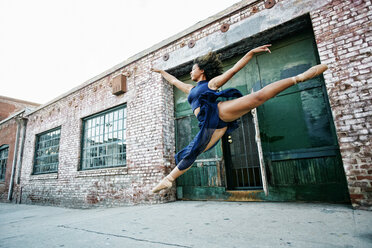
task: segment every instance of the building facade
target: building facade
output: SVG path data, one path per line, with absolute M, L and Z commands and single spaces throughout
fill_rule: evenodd
M 245 0 L 134 56 L 26 115 L 28 120 L 23 153 L 18 202 L 22 203 L 55 205 L 73 207 L 115 206 L 143 203 L 158 203 L 184 199 L 243 200 L 351 202 L 354 207 L 372 209 L 371 122 L 371 39 L 372 7 L 370 1 L 299 1 L 295 0 L 267 1 Z M 164 81 L 160 75 L 150 71 L 151 66 L 167 70 L 185 82 L 191 82 L 188 76 L 193 59 L 210 51 L 220 52 L 226 70 L 253 47 L 268 43 L 272 43 L 272 54 L 256 55 L 249 64 L 228 83 L 227 87 L 234 87 L 247 94 L 279 79 L 295 75 L 318 63 L 327 63 L 330 69 L 321 76 L 306 83 L 294 86 L 240 119 L 240 128 L 231 135 L 226 137 L 211 151 L 202 155 L 194 164 L 192 169 L 179 179 L 172 190 L 153 195 L 150 191 L 175 165 L 173 157 L 176 151 L 189 142 L 197 130 L 196 120 L 186 101 L 187 97 Z
M 24 101 L 23 100 L 0 96 L 0 201 L 4 202 L 12 200 L 18 191 L 17 185 L 20 185 L 20 162 L 21 164 L 20 148 L 23 148 L 23 136 L 24 138 L 27 119 L 23 117 L 32 110 L 31 109 L 40 106 L 40 104 Z
M 35 108 L 39 106 L 40 106 L 40 104 L 13 98 L 2 96 L 0 96 L 0 121 L 1 121 L 7 118 L 11 115 L 24 109 L 25 108 Z

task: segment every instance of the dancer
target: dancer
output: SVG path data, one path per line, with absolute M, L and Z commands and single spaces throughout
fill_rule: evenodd
M 272 45 L 264 45 L 251 50 L 246 54 L 230 69 L 223 73 L 222 63 L 219 59 L 219 55 L 213 52 L 207 54 L 194 60 L 194 64 L 190 73 L 192 81 L 198 82 L 196 86 L 184 83 L 162 69 L 150 68 L 154 72 L 159 73 L 170 83 L 188 95 L 188 100 L 194 113 L 198 120 L 200 130 L 190 144 L 176 154 L 175 159 L 177 165 L 151 192 L 156 193 L 162 190 L 171 188 L 173 182 L 190 168 L 198 155 L 214 147 L 219 139 L 226 133 L 229 134 L 238 127 L 236 120 L 247 113 L 296 83 L 303 82 L 319 75 L 329 68 L 322 64 L 314 66 L 303 73 L 296 76 L 284 79 L 271 83 L 258 91 L 248 95 L 243 96 L 237 89 L 229 89 L 218 92 L 217 90 L 221 87 L 239 71 L 253 58 L 254 54 L 265 52 L 271 53 L 269 47 Z M 224 101 L 218 101 L 219 97 L 235 99 Z

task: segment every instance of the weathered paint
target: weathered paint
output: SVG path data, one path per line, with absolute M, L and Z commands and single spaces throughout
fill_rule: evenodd
M 230 195 L 228 199 L 226 200 L 231 201 L 263 201 L 264 197 L 263 196 L 264 191 L 262 190 L 249 190 L 247 191 L 229 191 L 225 192 L 228 193 Z
M 370 14 L 370 0 L 350 1 L 290 0 L 280 1 L 270 11 L 263 8 L 263 1 L 240 1 L 238 7 L 230 8 L 220 15 L 209 18 L 178 34 L 138 54 L 100 74 L 39 108 L 27 116 L 29 120 L 26 135 L 21 184 L 18 191 L 22 203 L 47 204 L 56 204 L 69 207 L 118 206 L 125 204 L 154 203 L 174 200 L 174 189 L 157 195 L 149 194 L 151 188 L 173 168 L 174 164 L 175 137 L 173 103 L 173 88 L 163 81 L 160 75 L 150 72 L 149 68 L 162 59 L 164 54 L 169 54 L 173 64 L 165 64 L 163 68 L 169 68 L 189 74 L 190 59 L 214 49 L 222 51 L 225 60 L 245 52 L 257 45 L 282 39 L 286 36 L 293 34 L 310 22 L 314 30 L 321 61 L 331 66 L 324 74 L 338 136 L 353 206 L 372 209 L 371 186 L 372 179 L 371 160 L 370 126 L 371 96 L 368 91 L 370 85 L 371 63 L 370 59 L 371 33 L 367 31 L 371 21 Z M 128 168 L 95 170 L 89 172 L 77 171 L 81 136 L 81 119 L 124 103 L 128 103 Z M 58 174 L 32 175 L 32 155 L 34 151 L 35 135 L 62 124 L 61 163 Z M 308 186 L 269 185 L 270 194 L 268 200 L 281 200 L 302 199 L 296 192 L 308 193 Z M 133 74 L 128 79 L 128 92 L 118 97 L 112 95 L 111 78 L 126 71 Z M 307 158 L 309 150 L 271 152 L 271 161 Z M 234 41 L 215 44 L 221 40 L 220 29 L 221 23 L 230 23 L 230 29 L 227 33 Z M 218 185 L 224 185 L 224 162 L 217 159 L 217 173 Z M 249 25 L 256 25 L 256 19 L 265 22 L 257 34 L 252 34 Z M 319 157 L 331 151 L 331 147 L 321 150 L 313 148 L 311 152 L 313 156 Z M 222 187 L 215 187 L 213 197 L 225 197 Z M 196 45 L 192 49 L 184 46 L 191 40 L 196 40 Z M 294 18 L 309 13 L 308 22 L 303 22 L 303 18 Z M 265 24 L 275 28 L 264 30 Z M 317 185 L 310 185 L 314 192 Z M 267 162 L 266 167 L 273 165 Z
M 257 108 L 263 151 L 268 170 L 270 187 L 268 199 L 307 200 L 346 202 L 349 201 L 345 175 L 341 160 L 329 105 L 322 77 L 317 77 L 305 83 L 299 84 L 284 91 L 274 98 Z M 261 87 L 278 80 L 295 75 L 318 63 L 317 55 L 311 30 L 305 30 L 296 37 L 283 40 L 273 45 L 271 54 L 263 54 L 256 57 L 261 77 Z
M 267 200 L 286 201 L 301 200 L 343 202 L 349 201 L 345 177 L 330 113 L 323 81 L 320 76 L 303 84 L 297 85 L 286 90 L 257 109 L 262 147 L 267 170 L 269 187 L 269 195 L 259 193 L 255 194 L 254 200 Z M 251 62 L 231 79 L 225 88 L 232 87 L 237 88 L 246 94 L 253 88 L 257 90 L 275 81 L 295 75 L 318 63 L 311 29 L 307 29 L 293 37 L 288 37 L 273 44 L 271 54 L 260 54 L 254 57 Z M 228 184 L 216 185 L 211 178 L 218 178 L 217 170 L 208 170 L 214 172 L 205 173 L 205 168 L 195 166 L 179 180 L 178 186 L 183 187 L 182 199 L 210 199 L 214 197 L 219 200 L 238 199 L 239 192 L 232 195 L 220 189 L 216 191 L 214 187 L 222 187 L 229 188 Z M 231 67 L 240 57 L 225 61 L 225 70 Z M 176 116 L 179 111 L 176 106 Z M 217 168 L 217 164 L 210 167 Z M 220 195 L 215 194 L 220 191 Z
M 223 201 L 228 199 L 230 195 L 227 193 L 225 187 L 209 187 L 189 186 L 191 187 L 187 187 L 177 188 L 177 190 L 178 196 L 177 194 L 178 199 L 189 200 L 219 200 Z M 178 192 L 182 192 L 181 194 Z

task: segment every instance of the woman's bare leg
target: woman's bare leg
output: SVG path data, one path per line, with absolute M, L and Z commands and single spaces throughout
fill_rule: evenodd
M 227 127 L 223 127 L 225 128 L 217 129 L 216 129 L 212 135 L 211 139 L 208 144 L 205 150 L 204 151 L 204 152 L 211 148 L 216 142 L 218 142 L 220 140 L 227 130 Z
M 226 122 L 230 122 L 235 120 L 239 118 L 247 113 L 253 109 L 261 105 L 268 100 L 296 83 L 293 78 L 287 78 L 282 80 L 281 80 L 268 85 L 258 91 L 233 100 L 221 102 L 218 104 L 219 114 L 220 119 Z
M 281 92 L 295 84 L 299 82 L 305 81 L 319 75 L 327 69 L 327 65 L 318 65 L 311 68 L 305 72 L 295 77 L 289 78 L 284 79 L 273 83 L 266 86 L 260 90 L 251 94 L 232 100 L 218 103 L 218 107 L 219 111 L 219 116 L 223 121 L 228 122 L 234 121 L 250 111 L 251 110 L 261 105 L 268 100 L 274 97 Z

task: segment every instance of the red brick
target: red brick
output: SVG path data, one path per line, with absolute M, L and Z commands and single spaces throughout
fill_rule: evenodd
M 0 121 L 4 120 L 5 119 L 11 115 L 22 110 L 26 107 L 35 108 L 39 106 L 40 104 L 30 102 L 22 100 L 7 97 L 1 96 L 0 97 Z
M 372 181 L 372 174 L 371 176 L 367 175 L 363 176 L 358 176 L 356 177 L 358 181 L 359 180 L 368 180 Z
M 364 194 L 350 194 L 350 198 L 353 200 L 360 199 L 364 199 Z
M 0 201 L 7 201 L 8 197 L 8 193 L 10 182 L 14 158 L 14 149 L 17 130 L 17 123 L 14 117 L 4 122 L 0 126 L 0 146 L 5 145 L 9 145 L 8 152 L 8 157 L 6 165 L 5 180 L 4 182 L 0 182 L 1 187 L 0 188 Z M 0 96 L 0 121 L 4 120 L 22 110 L 26 107 L 35 108 L 39 106 L 39 104 L 29 102 L 17 99 L 6 97 Z M 16 189 L 12 192 L 15 192 L 13 195 L 17 194 L 16 193 Z M 23 116 L 23 113 L 19 114 Z M 18 177 L 18 174 L 14 175 Z
M 332 93 L 329 97 L 335 118 L 335 123 L 344 164 L 345 171 L 348 176 L 349 192 L 357 192 L 362 186 L 365 187 L 372 184 L 372 172 L 370 168 L 366 163 L 370 163 L 371 159 L 371 155 L 363 151 L 372 151 L 372 146 L 368 143 L 372 138 L 367 125 L 370 114 L 365 108 L 370 105 L 371 97 L 368 90 L 364 92 L 364 86 L 370 77 L 370 61 L 369 56 L 363 53 L 370 53 L 369 44 L 366 43 L 372 40 L 372 35 L 368 28 L 371 21 L 368 17 L 368 7 L 371 1 L 357 1 L 339 2 L 333 1 L 317 12 L 319 21 L 330 18 L 334 26 L 325 26 L 321 24 L 314 25 L 315 30 L 322 26 L 322 32 L 315 32 L 315 38 L 319 47 L 323 47 L 331 43 L 335 43 L 337 47 L 332 54 L 323 49 L 321 54 L 327 54 L 327 59 L 323 62 L 333 61 L 332 64 L 338 74 L 332 76 L 338 78 L 337 80 L 348 83 L 355 90 L 351 92 L 347 89 L 338 88 L 333 84 L 327 82 L 333 79 L 330 77 L 326 77 L 327 91 Z M 358 201 L 363 198 L 363 193 L 351 195 L 353 205 L 363 206 L 363 204 L 368 207 L 369 201 Z M 332 29 L 335 30 L 335 26 L 337 31 L 333 37 L 326 34 Z M 359 110 L 356 112 L 341 112 L 345 109 L 350 109 Z M 368 199 L 367 195 L 364 195 L 364 199 Z M 336 11 L 327 11 L 331 9 Z M 325 58 L 320 56 L 321 60 Z

